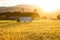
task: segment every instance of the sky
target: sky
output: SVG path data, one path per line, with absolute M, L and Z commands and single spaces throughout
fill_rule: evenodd
M 20 4 L 27 4 L 32 5 L 36 5 L 44 9 L 45 10 L 49 11 L 54 10 L 60 8 L 60 0 L 0 0 L 0 6 L 12 6 Z

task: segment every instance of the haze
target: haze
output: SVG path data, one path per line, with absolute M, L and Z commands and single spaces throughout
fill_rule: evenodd
M 24 4 L 35 5 L 43 9 L 44 11 L 51 12 L 60 8 L 60 0 L 0 0 L 0 6 L 12 6 L 20 4 Z

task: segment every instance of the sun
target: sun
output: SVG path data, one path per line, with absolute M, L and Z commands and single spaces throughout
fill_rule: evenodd
M 39 1 L 35 4 L 40 7 L 45 11 L 48 12 L 52 12 L 60 8 L 60 0 L 46 0 L 39 2 Z
M 52 6 L 47 7 L 49 6 L 41 8 L 44 10 L 42 11 L 51 12 L 52 12 L 58 9 L 59 7 L 54 6 L 50 7 Z

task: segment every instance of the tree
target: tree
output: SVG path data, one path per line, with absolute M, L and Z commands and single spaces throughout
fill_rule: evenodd
M 21 10 L 22 14 L 24 12 L 24 8 L 22 8 Z
M 59 16 L 58 14 L 57 19 L 60 20 L 60 15 Z
M 34 9 L 33 15 L 33 19 L 37 18 L 40 19 L 40 15 L 38 14 L 37 9 Z

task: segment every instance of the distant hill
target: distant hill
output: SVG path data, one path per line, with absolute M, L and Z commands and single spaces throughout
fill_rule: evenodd
M 10 7 L 3 7 L 5 6 L 0 7 L 0 13 L 3 12 L 17 12 L 21 11 L 21 13 L 23 8 L 24 12 L 30 12 L 34 11 L 35 8 L 39 10 L 40 10 L 40 8 L 34 5 L 29 5 L 21 4 L 23 5 L 18 5 Z

